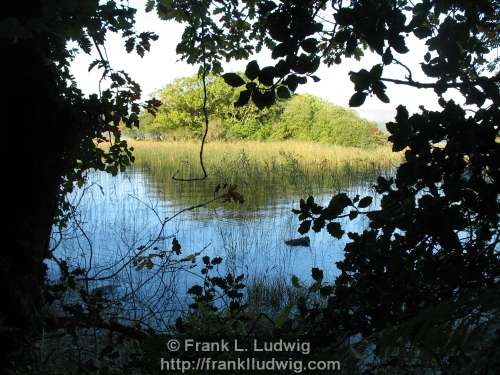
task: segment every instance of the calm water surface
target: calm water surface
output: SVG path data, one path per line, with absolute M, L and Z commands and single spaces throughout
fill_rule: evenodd
M 186 300 L 179 297 L 192 284 L 200 281 L 200 266 L 184 262 L 183 270 L 174 272 L 177 266 L 168 264 L 139 271 L 131 264 L 132 256 L 138 253 L 142 246 L 147 246 L 148 253 L 171 249 L 172 235 L 177 238 L 182 247 L 182 257 L 196 252 L 212 257 L 219 256 L 225 259 L 215 272 L 224 273 L 228 271 L 269 281 L 273 278 L 289 279 L 293 274 L 305 281 L 310 280 L 311 267 L 323 268 L 326 279 L 333 279 L 337 273 L 335 263 L 343 258 L 343 248 L 347 239 L 335 240 L 325 231 L 310 234 L 311 247 L 289 247 L 283 241 L 301 236 L 297 231 L 299 220 L 290 210 L 297 207 L 300 198 L 306 198 L 302 192 L 279 194 L 279 187 L 268 187 L 273 190 L 272 198 L 264 202 L 253 203 L 251 194 L 245 194 L 246 201 L 243 205 L 219 204 L 184 212 L 167 223 L 162 230 L 161 221 L 174 215 L 184 208 L 204 202 L 213 197 L 214 188 L 207 182 L 196 182 L 207 186 L 198 186 L 194 195 L 192 190 L 170 184 L 187 184 L 171 180 L 158 182 L 150 178 L 147 171 L 133 169 L 114 177 L 106 173 L 94 172 L 90 174 L 86 185 L 74 193 L 71 198 L 76 210 L 67 228 L 61 233 L 54 229 L 53 243 L 58 245 L 56 253 L 60 258 L 67 259 L 69 264 L 87 268 L 89 276 L 97 280 L 95 286 L 113 286 L 127 297 L 149 302 L 148 307 L 172 309 L 172 305 L 182 305 Z M 373 181 L 367 181 L 342 189 L 353 195 L 372 194 L 370 187 Z M 354 221 L 345 220 L 343 224 L 344 230 L 359 231 L 368 225 L 365 217 L 360 217 Z M 314 191 L 316 201 L 326 205 L 334 191 L 325 188 Z M 51 266 L 50 271 L 53 278 L 57 276 L 56 268 Z M 180 258 L 171 256 L 169 262 Z M 373 206 L 379 205 L 375 199 Z

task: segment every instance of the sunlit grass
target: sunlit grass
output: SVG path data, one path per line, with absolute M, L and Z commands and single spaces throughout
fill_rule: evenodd
M 204 162 L 209 178 L 203 182 L 181 183 L 172 180 L 173 176 L 186 179 L 202 176 L 199 158 L 200 143 L 187 141 L 176 142 L 134 141 L 129 139 L 129 144 L 134 148 L 135 166 L 145 171 L 152 181 L 152 185 L 166 195 L 175 194 L 177 199 L 181 196 L 200 197 L 213 195 L 213 188 L 219 183 L 233 183 L 238 185 L 240 190 L 247 196 L 253 197 L 256 204 L 263 204 L 267 200 L 292 193 L 311 194 L 326 190 L 336 190 L 351 187 L 362 182 L 373 181 L 378 175 L 387 171 L 399 163 L 400 155 L 394 153 L 387 147 L 364 149 L 295 141 L 279 142 L 259 142 L 253 141 L 231 142 L 211 142 L 205 145 Z
M 386 166 L 399 161 L 400 156 L 392 152 L 390 147 L 381 147 L 366 149 L 297 141 L 275 142 L 243 141 L 239 142 L 210 142 L 205 145 L 205 159 L 208 165 L 224 162 L 231 156 L 238 156 L 244 153 L 252 160 L 265 166 L 271 161 L 280 159 L 285 152 L 299 158 L 299 163 L 311 167 L 320 165 L 337 166 L 358 163 Z M 178 162 L 193 162 L 197 161 L 200 143 L 187 141 L 175 142 L 136 141 L 129 139 L 128 144 L 134 147 L 138 162 L 148 162 L 162 165 Z

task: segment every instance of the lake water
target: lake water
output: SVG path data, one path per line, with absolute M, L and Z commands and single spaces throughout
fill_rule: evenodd
M 293 274 L 306 282 L 310 280 L 311 268 L 318 267 L 324 270 L 326 279 L 333 280 L 337 273 L 335 262 L 341 260 L 346 239 L 336 240 L 325 231 L 310 234 L 310 247 L 292 247 L 285 244 L 285 240 L 301 237 L 297 230 L 299 222 L 291 210 L 298 207 L 299 199 L 308 197 L 302 192 L 279 194 L 279 187 L 274 186 L 271 199 L 252 202 L 252 194 L 245 194 L 246 202 L 240 205 L 220 203 L 184 212 L 169 221 L 162 227 L 162 221 L 175 215 L 184 208 L 205 202 L 213 196 L 214 188 L 209 182 L 198 181 L 195 195 L 192 189 L 185 189 L 186 183 L 173 181 L 155 181 L 147 170 L 131 169 L 114 177 L 106 173 L 96 172 L 91 173 L 85 186 L 75 191 L 70 200 L 76 208 L 67 228 L 61 232 L 54 230 L 52 244 L 57 245 L 56 254 L 73 266 L 85 267 L 94 287 L 110 286 L 127 301 L 133 300 L 134 308 L 144 315 L 149 311 L 175 311 L 186 306 L 185 290 L 195 283 L 200 283 L 201 258 L 196 265 L 188 261 L 179 264 L 178 259 L 197 252 L 211 257 L 220 256 L 224 262 L 213 271 L 222 275 L 229 272 L 269 282 L 274 279 L 289 280 Z M 166 250 L 167 256 L 153 258 L 155 265 L 150 269 L 137 270 L 132 263 L 133 256 L 156 253 Z M 354 186 L 337 185 L 336 189 L 363 196 L 371 193 L 372 180 L 359 182 Z M 361 216 L 354 221 L 344 220 L 343 225 L 345 231 L 358 231 L 367 226 L 366 218 Z M 323 188 L 315 191 L 316 202 L 326 204 L 334 191 Z M 176 237 L 182 247 L 182 255 L 171 254 L 172 236 Z M 57 278 L 57 269 L 52 266 L 49 271 L 52 278 Z M 373 208 L 380 203 L 374 199 Z M 155 322 L 160 325 L 167 322 Z

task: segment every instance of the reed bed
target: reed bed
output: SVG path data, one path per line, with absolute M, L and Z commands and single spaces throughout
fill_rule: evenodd
M 206 144 L 204 155 L 204 163 L 209 176 L 206 180 L 181 183 L 171 177 L 186 179 L 198 177 L 202 175 L 199 159 L 200 144 L 192 141 L 173 142 L 137 141 L 129 140 L 129 144 L 134 148 L 135 166 L 145 172 L 150 180 L 150 185 L 169 198 L 178 201 L 184 197 L 190 200 L 212 196 L 215 186 L 226 183 L 236 185 L 243 194 L 250 197 L 256 207 L 265 204 L 270 200 L 293 194 L 314 194 L 324 191 L 332 191 L 349 188 L 364 183 L 373 183 L 377 176 L 386 172 L 398 164 L 401 155 L 393 153 L 388 147 L 363 149 L 294 141 L 278 142 L 257 142 L 253 141 L 235 142 L 211 142 Z
M 386 166 L 392 163 L 398 162 L 400 158 L 399 154 L 393 153 L 388 146 L 384 146 L 364 149 L 298 141 L 274 142 L 244 141 L 240 142 L 210 142 L 205 145 L 205 161 L 210 165 L 226 164 L 228 157 L 244 155 L 263 166 L 267 166 L 274 160 L 280 159 L 285 153 L 298 157 L 302 167 L 321 167 L 325 165 L 338 167 L 347 164 L 377 165 Z M 200 147 L 199 142 L 188 141 L 164 142 L 128 140 L 128 143 L 133 146 L 139 163 L 147 162 L 153 165 L 162 166 L 168 164 L 173 164 L 185 161 L 196 164 Z

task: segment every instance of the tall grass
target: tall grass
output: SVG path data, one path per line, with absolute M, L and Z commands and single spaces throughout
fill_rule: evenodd
M 240 141 L 236 142 L 210 142 L 205 145 L 205 160 L 209 163 L 215 163 L 223 161 L 228 155 L 238 155 L 244 151 L 249 157 L 258 162 L 263 164 L 285 152 L 301 157 L 303 163 L 309 163 L 314 165 L 327 162 L 329 166 L 339 166 L 345 163 L 356 163 L 385 165 L 399 160 L 399 156 L 391 151 L 390 147 L 386 146 L 371 148 L 358 148 L 332 145 L 309 142 L 291 141 L 262 142 L 257 141 Z M 169 162 L 177 162 L 179 158 L 193 160 L 197 159 L 200 146 L 199 142 L 191 141 L 142 141 L 128 140 L 129 144 L 134 147 L 138 162 L 145 161 L 163 164 Z
M 212 142 L 205 145 L 204 162 L 209 176 L 208 180 L 186 183 L 173 181 L 172 177 L 185 178 L 199 177 L 202 173 L 199 161 L 199 143 L 189 141 L 175 142 L 135 141 L 130 140 L 129 144 L 133 147 L 136 159 L 135 166 L 143 170 L 150 179 L 150 185 L 161 193 L 178 200 L 183 197 L 192 199 L 210 197 L 213 193 L 215 186 L 222 183 L 236 184 L 241 192 L 250 199 L 250 206 L 261 206 L 270 200 L 294 194 L 311 194 L 348 188 L 364 182 L 372 183 L 378 174 L 382 174 L 399 162 L 400 156 L 391 152 L 388 147 L 364 149 L 294 141 L 278 142 L 258 142 L 254 141 L 232 142 Z

